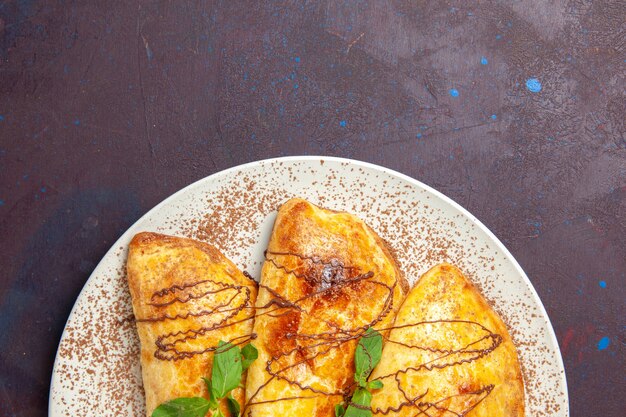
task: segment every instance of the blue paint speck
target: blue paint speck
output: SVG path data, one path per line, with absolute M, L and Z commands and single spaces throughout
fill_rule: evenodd
M 538 236 L 539 235 L 541 234 L 542 222 L 540 221 L 534 221 L 528 220 L 527 223 L 529 226 L 533 226 L 534 230 L 533 231 L 534 235 Z
M 526 80 L 526 86 L 529 91 L 535 93 L 540 92 L 542 88 L 541 82 L 536 78 L 530 78 Z
M 294 84 L 293 87 L 294 89 L 298 89 L 299 87 L 299 85 L 298 84 Z
M 482 65 L 486 65 L 488 64 L 488 60 L 487 58 L 483 56 L 483 58 L 482 56 L 480 62 Z
M 347 123 L 345 120 L 341 120 L 339 124 L 340 124 L 341 127 L 346 127 Z
M 5 119 L 4 115 L 0 115 L 0 121 L 4 121 Z
M 454 97 L 458 97 L 459 95 L 459 91 L 457 89 L 453 88 L 449 90 L 449 92 L 450 96 Z
M 607 349 L 610 344 L 610 338 L 605 336 L 601 339 L 600 340 L 597 345 L 598 350 L 603 350 Z
M 496 120 L 497 119 L 497 115 L 496 114 L 492 114 L 491 117 L 491 119 Z
M 0 206 L 3 206 L 5 204 L 4 200 L 0 200 Z
M 499 41 L 502 37 L 502 35 L 498 34 L 496 36 L 497 41 L 498 39 Z
M 296 56 L 294 59 L 294 60 L 296 63 L 300 63 L 301 59 L 299 56 Z
M 46 187 L 41 187 L 40 190 L 43 194 L 44 193 L 47 191 Z
M 602 288 L 606 288 L 607 286 L 606 282 L 604 280 L 600 280 L 599 282 L 599 286 Z
M 416 137 L 419 139 L 422 138 L 422 134 L 421 133 L 417 133 Z
M 81 123 L 79 119 L 75 119 L 73 122 L 74 125 L 79 126 Z

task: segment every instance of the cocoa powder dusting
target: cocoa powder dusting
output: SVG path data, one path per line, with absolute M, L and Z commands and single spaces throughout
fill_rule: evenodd
M 482 292 L 506 323 L 518 350 L 526 387 L 527 416 L 551 416 L 564 408 L 561 375 L 554 371 L 555 353 L 542 313 L 531 288 L 519 280 L 519 273 L 473 219 L 450 207 L 437 196 L 406 181 L 376 170 L 325 159 L 324 163 L 317 161 L 282 161 L 265 163 L 259 168 L 249 168 L 226 175 L 219 175 L 193 189 L 191 194 L 169 203 L 143 220 L 133 232 L 147 230 L 186 236 L 211 243 L 258 281 L 273 214 L 282 203 L 292 197 L 301 197 L 330 209 L 351 212 L 360 217 L 388 243 L 407 280 L 412 284 L 431 267 L 440 262 L 449 262 L 458 266 Z M 125 277 L 126 245 L 132 236 L 126 236 L 116 252 L 96 271 L 76 305 L 59 348 L 52 402 L 67 415 L 136 416 L 145 414 L 139 363 L 139 343 L 132 317 L 132 310 Z

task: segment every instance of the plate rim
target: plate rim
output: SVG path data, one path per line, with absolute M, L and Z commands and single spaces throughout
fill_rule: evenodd
M 56 349 L 55 358 L 50 377 L 50 382 L 48 396 L 48 417 L 56 417 L 51 414 L 53 406 L 53 392 L 54 380 L 59 362 L 59 349 L 67 333 L 67 324 L 75 315 L 78 303 L 89 284 L 103 266 L 104 260 L 109 258 L 116 248 L 124 242 L 132 229 L 150 215 L 179 196 L 207 181 L 238 171 L 251 167 L 283 162 L 322 161 L 329 161 L 377 170 L 397 177 L 415 186 L 433 194 L 462 213 L 494 242 L 496 246 L 511 263 L 514 268 L 520 275 L 529 288 L 531 296 L 537 304 L 547 324 L 548 336 L 556 348 L 556 365 L 562 370 L 560 379 L 563 385 L 563 393 L 566 406 L 566 415 L 570 416 L 569 403 L 569 397 L 566 374 L 560 346 L 549 316 L 542 301 L 529 278 L 516 259 L 495 234 L 474 215 L 454 200 L 432 187 L 414 178 L 393 169 L 372 163 L 354 159 L 341 157 L 317 155 L 294 155 L 256 160 L 221 170 L 199 179 L 187 185 L 165 198 L 150 209 L 125 230 L 120 237 L 116 240 L 102 257 L 83 285 L 74 302 L 66 321 Z

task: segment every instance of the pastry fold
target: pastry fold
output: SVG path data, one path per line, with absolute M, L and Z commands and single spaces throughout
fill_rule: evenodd
M 515 347 L 504 323 L 470 282 L 466 279 L 458 268 L 448 264 L 442 264 L 434 267 L 421 277 L 400 308 L 392 330 L 385 341 L 381 361 L 372 374 L 369 380 L 380 379 L 385 386 L 373 394 L 372 407 L 374 416 L 399 417 L 427 416 L 434 417 L 522 417 L 524 413 L 524 391 L 522 375 Z
M 257 290 L 255 282 L 248 278 L 229 260 L 211 245 L 194 240 L 153 233 L 139 233 L 133 239 L 130 245 L 127 263 L 127 275 L 141 346 L 141 365 L 146 401 L 146 409 L 148 417 L 159 404 L 180 397 L 209 396 L 201 377 L 210 377 L 214 350 L 220 340 L 242 345 L 248 342 L 251 336 Z M 240 404 L 244 404 L 244 390 L 238 387 L 232 393 Z M 224 402 L 220 407 L 226 416 L 230 415 Z
M 259 357 L 249 369 L 246 388 L 247 404 L 244 416 L 252 417 L 299 416 L 314 417 L 318 416 L 333 417 L 335 405 L 354 389 L 354 354 L 357 341 L 368 327 L 382 328 L 390 326 L 406 292 L 407 285 L 385 243 L 362 221 L 352 214 L 327 210 L 300 199 L 291 199 L 280 207 L 271 235 L 259 287 L 254 328 Z

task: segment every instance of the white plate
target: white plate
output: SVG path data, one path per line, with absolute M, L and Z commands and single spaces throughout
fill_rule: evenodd
M 67 322 L 59 347 L 51 381 L 49 416 L 145 416 L 139 361 L 139 348 L 124 271 L 127 247 L 133 235 L 141 231 L 154 231 L 208 240 L 218 247 L 239 266 L 257 278 L 277 206 L 291 196 L 300 196 L 328 208 L 349 211 L 358 215 L 377 231 L 395 249 L 400 265 L 412 283 L 423 273 L 438 262 L 447 261 L 458 265 L 479 287 L 508 324 L 520 356 L 525 379 L 527 409 L 526 416 L 569 416 L 566 382 L 562 361 L 554 333 L 542 303 L 525 274 L 513 257 L 492 233 L 473 216 L 444 195 L 413 179 L 385 168 L 357 161 L 326 157 L 290 157 L 255 162 L 216 173 L 181 190 L 158 205 L 128 229 L 108 252 L 94 271 L 79 296 Z

